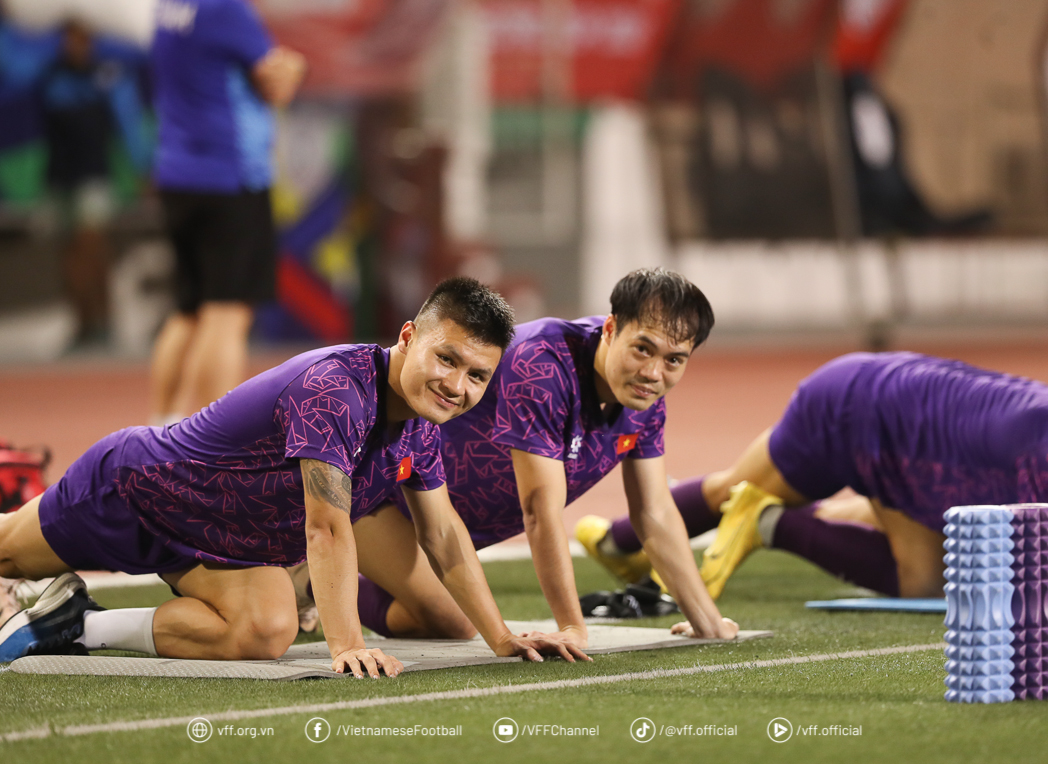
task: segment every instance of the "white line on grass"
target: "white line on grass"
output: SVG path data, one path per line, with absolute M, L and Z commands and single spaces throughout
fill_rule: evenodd
M 754 669 L 848 659 L 911 653 L 944 649 L 945 643 L 937 643 L 801 656 L 727 664 L 700 665 L 686 668 L 664 669 L 545 682 L 468 689 L 327 703 L 248 710 L 237 710 L 205 715 L 211 721 L 231 721 L 281 715 L 315 713 L 427 702 L 516 694 L 534 691 L 577 688 L 628 681 L 648 680 L 736 670 Z M 110 732 L 136 731 L 188 725 L 198 715 L 51 728 L 47 726 L 0 735 L 0 739 L 6 742 L 62 736 L 79 736 Z

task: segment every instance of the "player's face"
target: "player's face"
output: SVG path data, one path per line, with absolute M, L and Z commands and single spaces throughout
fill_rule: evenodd
M 460 325 L 451 320 L 437 321 L 431 318 L 421 327 L 412 322 L 406 323 L 402 329 L 398 345 L 405 358 L 400 380 L 403 397 L 410 408 L 418 415 L 435 424 L 440 424 L 466 412 L 480 401 L 502 354 L 499 347 L 486 344 L 468 335 Z
M 608 345 L 604 368 L 604 378 L 616 400 L 626 408 L 643 411 L 652 406 L 672 388 L 682 377 L 692 350 L 692 340 L 674 341 L 662 326 L 653 322 L 630 322 L 617 331 L 616 319 L 610 315 L 604 324 L 602 341 Z

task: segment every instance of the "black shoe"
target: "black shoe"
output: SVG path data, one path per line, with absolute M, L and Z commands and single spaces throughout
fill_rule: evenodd
M 84 618 L 87 612 L 104 610 L 89 595 L 82 579 L 74 573 L 66 573 L 54 580 L 43 592 L 33 607 L 22 611 L 9 618 L 0 629 L 0 662 L 9 662 L 28 655 L 53 654 L 70 654 L 76 644 L 75 640 L 82 636 L 84 627 Z
M 632 597 L 637 602 L 644 617 L 654 617 L 679 613 L 679 608 L 674 600 L 668 595 L 663 593 L 658 584 L 648 577 L 635 584 L 626 585 L 625 594 Z
M 598 591 L 580 598 L 580 603 L 584 617 L 591 617 L 625 619 L 634 619 L 642 617 L 641 606 L 635 597 L 625 592 Z

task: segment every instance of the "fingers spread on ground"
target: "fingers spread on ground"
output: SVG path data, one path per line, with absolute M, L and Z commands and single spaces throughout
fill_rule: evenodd
M 379 676 L 378 665 L 374 657 L 370 655 L 366 655 L 361 658 L 361 662 L 368 672 L 371 677 L 377 679 Z

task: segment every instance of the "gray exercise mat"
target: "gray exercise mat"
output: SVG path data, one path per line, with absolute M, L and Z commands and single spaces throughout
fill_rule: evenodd
M 329 652 L 324 642 L 293 645 L 282 658 L 272 661 L 217 661 L 95 656 L 32 656 L 19 659 L 10 664 L 15 673 L 36 674 L 290 680 L 313 678 L 340 678 L 345 676 L 331 671 Z M 497 658 L 479 637 L 472 640 L 431 640 L 385 639 L 370 637 L 369 644 L 397 657 L 408 671 L 416 671 L 521 661 L 521 658 Z M 589 627 L 590 645 L 588 653 L 597 654 L 721 643 L 725 640 L 688 639 L 672 634 L 665 628 L 593 625 Z M 556 625 L 551 621 L 523 622 L 506 622 L 514 634 L 529 631 L 555 631 Z M 769 631 L 740 631 L 738 641 L 771 636 Z

